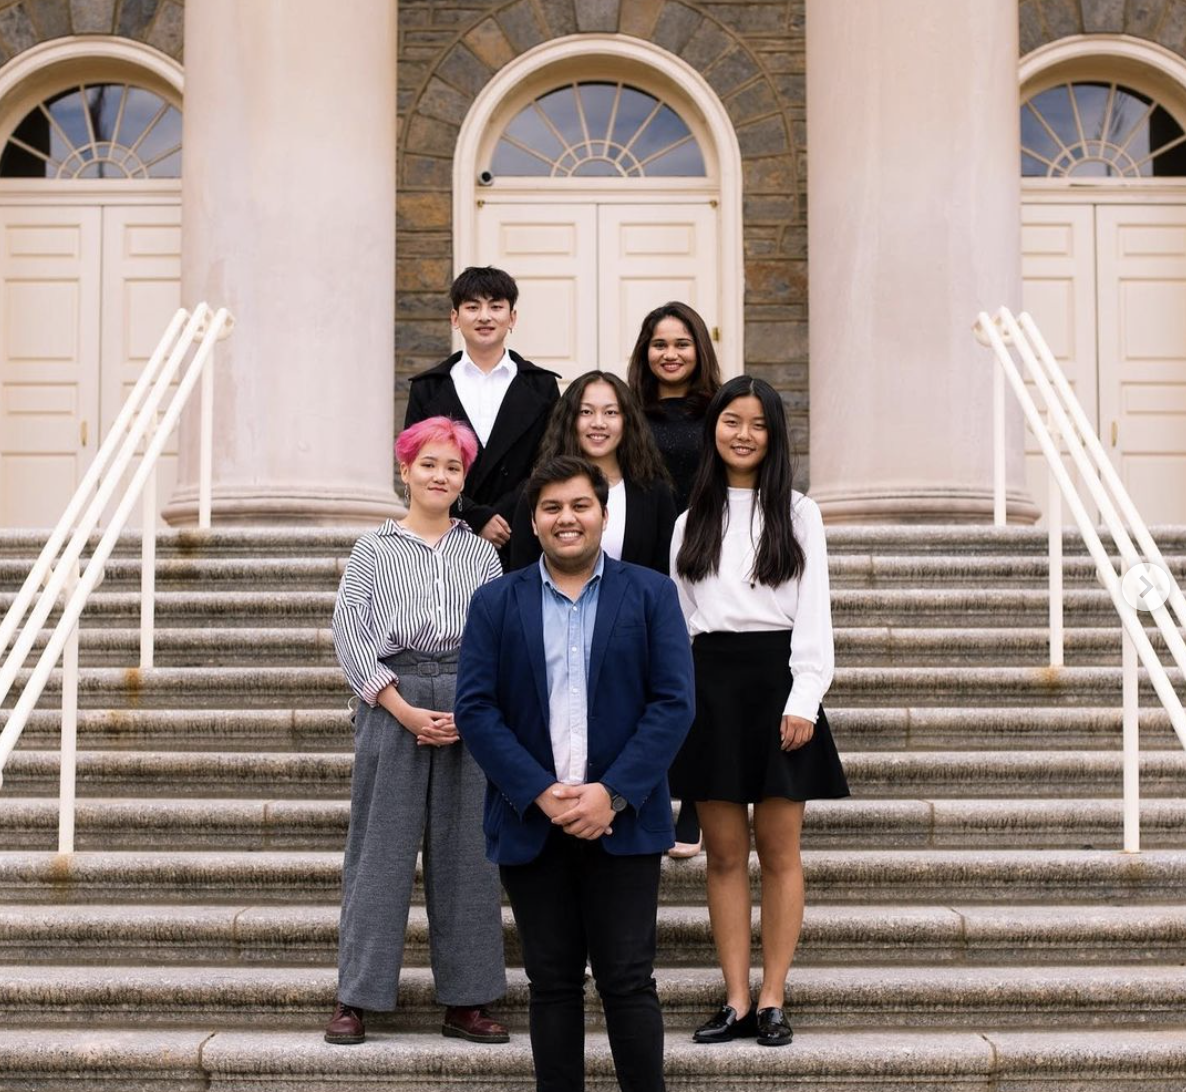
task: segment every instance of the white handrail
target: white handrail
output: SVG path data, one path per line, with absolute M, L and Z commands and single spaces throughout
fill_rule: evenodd
M 36 589 L 53 565 L 53 571 L 0 669 L 0 702 L 7 694 L 50 612 L 65 589 L 66 604 L 0 735 L 0 785 L 4 766 L 47 682 L 52 669 L 63 655 L 61 780 L 59 826 L 59 853 L 73 852 L 75 743 L 78 671 L 77 661 L 78 621 L 139 496 L 145 495 L 142 566 L 142 666 L 151 666 L 157 505 L 154 485 L 156 463 L 199 379 L 208 374 L 215 343 L 230 332 L 234 320 L 225 308 L 213 313 L 204 302 L 190 316 L 177 312 L 101 449 L 102 465 L 94 474 L 87 474 L 5 618 L 2 631 L 6 642 L 21 622 Z M 79 557 L 142 439 L 147 440 L 144 453 L 83 573 L 79 575 Z M 200 336 L 200 342 L 162 418 L 159 404 L 182 363 Z M 209 407 L 203 406 L 202 444 L 211 440 Z M 77 525 L 72 522 L 97 484 L 97 491 Z M 75 530 L 64 553 L 52 564 L 72 524 Z M 210 497 L 203 494 L 199 506 L 209 517 Z M 203 473 L 199 491 L 210 491 L 209 475 Z
M 173 317 L 88 469 L 12 604 L 0 624 L 0 655 L 7 648 L 38 588 L 44 580 L 68 533 L 73 526 L 83 505 L 91 494 L 125 434 L 133 415 L 138 409 L 148 388 L 155 378 L 162 362 L 175 342 L 190 313 L 180 308 Z
M 1139 750 L 1137 736 L 1137 662 L 1142 663 L 1181 743 L 1186 747 L 1186 713 L 1135 609 L 1124 598 L 1118 576 L 1061 457 L 1057 436 L 1061 437 L 1119 551 L 1123 572 L 1147 562 L 1159 566 L 1170 584 L 1170 598 L 1180 619 L 1186 606 L 1180 590 L 1047 345 L 1030 316 L 1023 313 L 1018 320 L 1004 307 L 992 318 L 982 311 L 973 327 L 979 340 L 993 350 L 1047 461 L 1053 485 L 1049 497 L 1051 655 L 1052 666 L 1061 666 L 1062 579 L 1061 546 L 1061 511 L 1058 493 L 1065 499 L 1122 623 L 1124 845 L 1125 852 L 1139 852 Z M 1162 604 L 1150 612 L 1178 668 L 1186 673 L 1186 643 Z M 1007 346 L 1013 345 L 1044 400 L 1048 420 L 1055 426 L 1049 429 L 1027 388 Z M 1005 483 L 998 477 L 995 484 L 994 510 L 1003 523 Z M 999 418 L 994 429 L 996 444 L 1003 445 L 1003 427 Z M 1135 549 L 1124 523 L 1131 527 L 1143 552 Z

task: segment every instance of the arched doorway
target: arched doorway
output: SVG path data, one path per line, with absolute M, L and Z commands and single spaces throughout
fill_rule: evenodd
M 4 330 L 0 342 L 0 527 L 43 527 L 55 524 L 180 299 L 181 72 L 176 63 L 147 47 L 118 38 L 54 41 L 27 51 L 0 72 L 0 301 Z M 157 482 L 162 499 L 174 488 L 175 453 L 170 447 L 161 461 Z
M 609 35 L 582 35 L 540 45 L 505 67 L 474 102 L 460 133 L 454 163 L 454 265 L 498 264 L 512 272 L 522 288 L 514 345 L 536 362 L 571 377 L 593 366 L 623 372 L 643 314 L 670 298 L 684 299 L 704 314 L 727 374 L 741 372 L 743 274 L 741 260 L 740 156 L 731 123 L 713 92 L 689 65 L 644 41 Z
M 1186 62 L 1164 49 L 1131 39 L 1095 35 L 1061 40 L 1030 55 L 1022 65 L 1021 164 L 1023 179 L 1023 269 L 1025 304 L 1043 329 L 1143 517 L 1151 523 L 1186 523 Z M 1031 437 L 1028 455 L 1030 489 L 1043 507 L 1046 493 L 1045 465 Z

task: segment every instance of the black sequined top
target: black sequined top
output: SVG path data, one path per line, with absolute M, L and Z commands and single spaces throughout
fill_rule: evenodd
M 693 408 L 694 401 L 686 397 L 662 399 L 647 415 L 656 442 L 673 480 L 677 513 L 687 509 L 691 489 L 699 463 L 702 442 L 703 412 Z

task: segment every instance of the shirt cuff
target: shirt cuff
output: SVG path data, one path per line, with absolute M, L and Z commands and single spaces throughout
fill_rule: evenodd
M 810 721 L 814 724 L 817 720 L 820 704 L 820 699 L 811 694 L 798 691 L 793 688 L 784 707 L 784 715 L 796 716 Z
M 376 705 L 379 693 L 389 685 L 393 684 L 397 686 L 399 681 L 398 676 L 383 664 L 379 664 L 376 674 L 368 679 L 359 696 L 372 707 Z

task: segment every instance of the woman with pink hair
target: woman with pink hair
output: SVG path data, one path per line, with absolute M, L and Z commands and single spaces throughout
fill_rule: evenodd
M 402 431 L 395 445 L 408 513 L 362 536 L 354 546 L 339 588 L 333 616 L 334 649 L 359 704 L 354 719 L 355 747 L 350 820 L 344 863 L 337 1005 L 324 1037 L 329 1043 L 352 1044 L 365 1041 L 364 1012 L 395 1009 L 418 852 L 422 854 L 430 956 L 437 999 L 445 1008 L 442 1034 L 482 1043 L 507 1042 L 507 1029 L 488 1015 L 485 1006 L 505 995 L 506 985 L 498 873 L 485 859 L 482 819 L 485 778 L 458 736 L 452 713 L 459 647 L 471 597 L 478 587 L 502 575 L 496 548 L 449 514 L 479 447 L 467 426 L 437 415 Z

